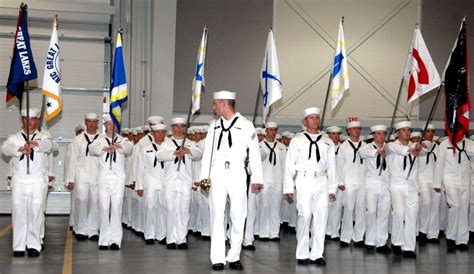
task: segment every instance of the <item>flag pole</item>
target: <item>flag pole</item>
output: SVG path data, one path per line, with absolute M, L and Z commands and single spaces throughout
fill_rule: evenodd
M 437 95 L 436 96 L 428 117 L 423 130 L 421 138 L 419 143 L 421 144 L 423 142 L 427 127 L 431 120 L 435 109 L 438 101 L 441 89 L 444 84 L 444 82 L 442 82 L 439 87 L 437 91 Z M 406 178 L 409 178 L 410 175 L 412 170 L 413 166 L 411 165 L 407 175 Z M 414 159 L 418 158 L 415 155 Z
M 181 145 L 179 146 L 179 150 L 183 148 L 184 147 L 187 135 L 190 121 L 191 117 L 191 115 L 193 104 L 192 99 L 190 105 L 189 110 L 187 116 L 185 128 L 185 131 L 183 139 Z M 181 161 L 181 157 L 178 162 L 177 172 L 178 171 L 180 170 Z
M 26 144 L 29 145 L 30 139 L 29 134 L 30 136 L 30 128 L 29 130 L 30 124 L 30 109 L 29 86 L 29 81 L 25 81 L 24 86 L 25 84 L 26 94 L 26 114 L 27 118 L 26 129 L 26 135 L 27 137 Z M 30 155 L 27 155 L 27 173 L 29 176 L 30 172 Z
M 323 128 L 323 126 L 326 110 L 327 104 L 330 91 L 330 89 L 332 81 L 332 77 L 333 75 L 331 71 L 330 73 L 329 80 L 324 103 L 322 115 L 321 114 L 320 130 L 324 129 Z
M 261 86 L 259 83 L 259 86 L 257 90 L 257 95 L 254 111 L 252 121 L 253 125 L 255 126 L 258 110 L 259 102 L 260 102 L 261 92 Z

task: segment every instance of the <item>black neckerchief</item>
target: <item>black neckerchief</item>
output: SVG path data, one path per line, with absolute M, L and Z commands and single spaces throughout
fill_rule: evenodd
M 410 171 L 415 163 L 416 157 L 412 157 L 411 153 L 410 155 L 409 153 L 408 156 L 404 156 L 403 169 L 404 170 L 406 170 L 407 164 L 407 159 L 409 159 L 410 167 Z
M 357 153 L 361 147 L 362 143 L 362 141 L 359 141 L 359 143 L 356 149 L 355 145 L 354 145 L 351 140 L 348 140 L 349 145 L 352 147 L 353 151 L 353 163 L 357 162 L 356 161 L 357 155 Z M 361 157 L 360 159 L 360 163 L 362 166 L 363 162 L 363 160 Z
M 30 155 L 30 160 L 33 161 L 34 159 L 34 150 L 31 150 Z M 24 135 L 23 131 L 21 134 L 25 141 L 26 143 L 28 139 L 27 137 L 25 133 Z M 23 153 L 20 157 L 20 161 L 23 160 L 25 155 Z M 35 139 L 36 133 L 34 133 L 33 136 L 32 136 L 30 141 Z
M 232 121 L 229 127 L 228 128 L 224 128 L 223 120 L 221 117 L 220 123 L 221 131 L 218 140 L 217 150 L 221 149 L 220 148 L 220 147 L 224 132 L 228 132 L 228 140 L 229 148 L 232 147 L 232 138 L 230 130 L 234 125 L 239 117 L 240 116 L 236 116 Z
M 151 143 L 155 152 L 155 155 L 153 167 L 156 167 L 158 161 L 156 155 L 156 153 L 158 149 L 156 144 L 152 142 L 153 143 Z M 160 161 L 161 168 L 164 169 L 164 162 L 162 161 Z
M 308 159 L 312 158 L 311 157 L 312 152 L 312 148 L 313 144 L 316 148 L 316 161 L 319 162 L 320 160 L 320 154 L 319 147 L 317 143 L 322 137 L 322 135 L 319 135 L 314 142 L 308 133 L 304 133 L 304 134 L 309 141 L 310 143 L 309 150 L 309 154 Z
M 437 161 L 437 157 L 435 153 L 434 154 L 434 150 L 436 146 L 436 144 L 433 144 L 433 146 L 431 150 L 427 153 L 426 160 L 426 165 L 430 164 L 429 163 L 430 156 L 432 153 L 433 157 L 435 163 Z
M 470 159 L 470 158 L 467 153 L 465 149 L 465 140 L 463 140 L 462 143 L 462 148 L 459 148 L 457 143 L 455 146 L 458 151 L 458 164 L 461 164 L 462 157 L 462 153 L 463 151 L 469 161 Z M 448 149 L 453 149 L 454 151 L 454 147 L 448 147 Z
M 110 157 L 115 164 L 116 160 L 116 151 L 114 151 L 111 156 L 111 153 L 107 153 L 106 157 L 105 162 L 107 162 L 109 158 Z M 107 136 L 105 139 L 110 147 L 111 144 L 111 140 L 110 142 Z M 116 142 L 118 138 L 118 136 L 116 137 L 115 138 L 113 142 L 116 143 Z
M 376 168 L 379 169 L 381 165 L 382 166 L 382 170 L 386 170 L 386 159 L 379 154 L 377 154 L 376 161 Z M 375 149 L 379 149 L 378 148 L 374 143 L 373 146 Z
M 99 134 L 96 134 L 91 142 L 87 134 L 85 133 L 84 132 L 84 136 L 85 138 L 87 143 L 86 150 L 86 157 L 88 156 L 89 152 L 89 145 L 93 143 L 99 136 Z
M 264 141 L 265 144 L 268 148 L 270 150 L 269 161 L 271 163 L 275 166 L 276 164 L 276 154 L 275 149 L 277 145 L 277 142 L 274 143 L 273 148 L 271 147 L 267 141 Z
M 176 147 L 176 151 L 177 151 L 182 147 L 175 141 L 177 140 L 171 139 L 174 144 Z M 178 163 L 179 159 L 177 156 L 174 161 L 175 164 Z M 183 164 L 185 164 L 185 157 L 182 158 Z

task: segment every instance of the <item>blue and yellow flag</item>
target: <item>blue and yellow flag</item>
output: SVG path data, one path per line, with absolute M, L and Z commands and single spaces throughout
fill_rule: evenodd
M 348 66 L 343 27 L 343 18 L 341 18 L 339 26 L 339 30 L 337 43 L 332 74 L 331 93 L 332 96 L 331 109 L 334 110 L 339 102 L 342 98 L 345 91 L 349 89 L 349 79 Z
M 6 102 L 10 101 L 13 97 L 17 97 L 21 107 L 24 87 L 24 82 L 38 78 L 37 77 L 37 71 L 33 57 L 29 37 L 27 19 L 28 21 L 27 5 L 21 4 L 20 8 L 15 36 L 15 42 L 12 57 L 9 76 L 8 78 L 7 87 Z
M 122 119 L 121 112 L 121 105 L 127 101 L 128 97 L 128 93 L 126 79 L 125 68 L 123 58 L 122 44 L 121 33 L 118 31 L 116 41 L 116 46 L 114 59 L 112 81 L 111 85 L 110 106 L 110 113 L 111 117 L 120 132 L 121 123 Z

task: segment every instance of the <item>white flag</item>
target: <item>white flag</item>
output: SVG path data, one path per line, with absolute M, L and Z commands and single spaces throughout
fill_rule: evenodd
M 47 121 L 51 120 L 61 112 L 62 108 L 62 89 L 61 82 L 60 63 L 60 59 L 59 55 L 60 51 L 57 29 L 57 18 L 55 17 L 53 21 L 53 28 L 49 46 L 46 58 L 44 74 L 42 86 L 42 93 L 46 98 L 46 111 L 45 116 Z
M 273 33 L 271 28 L 268 33 L 268 38 L 267 40 L 265 54 L 260 75 L 260 85 L 263 95 L 263 123 L 265 123 L 270 110 L 270 106 L 280 99 L 282 96 L 282 83 L 280 77 L 279 67 L 276 48 Z
M 343 27 L 343 19 L 342 17 L 339 26 L 339 30 L 338 37 L 335 54 L 334 61 L 332 76 L 331 89 L 331 99 L 332 97 L 331 105 L 331 109 L 334 110 L 339 102 L 343 97 L 345 91 L 349 89 L 349 79 L 348 66 Z
M 196 69 L 192 84 L 193 95 L 192 96 L 192 107 L 191 114 L 193 114 L 200 109 L 200 103 L 203 90 L 203 87 L 205 87 L 205 80 L 204 76 L 205 66 L 206 51 L 207 45 L 207 35 L 208 31 L 207 26 L 205 26 L 203 32 L 201 41 L 198 49 Z
M 404 78 L 408 86 L 408 103 L 411 103 L 422 95 L 440 86 L 441 82 L 439 74 L 429 53 L 420 31 L 418 27 L 415 27 L 412 41 L 404 72 Z

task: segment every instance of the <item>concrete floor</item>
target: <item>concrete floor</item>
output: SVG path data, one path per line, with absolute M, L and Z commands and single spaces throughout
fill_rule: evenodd
M 0 237 L 0 273 L 19 273 L 23 274 L 36 273 L 40 274 L 65 273 L 72 269 L 72 273 L 105 273 L 109 274 L 130 273 L 136 274 L 141 273 L 210 273 L 209 250 L 209 243 L 190 236 L 188 242 L 190 249 L 186 251 L 176 250 L 168 251 L 165 246 L 160 245 L 146 246 L 144 242 L 128 230 L 124 230 L 124 237 L 121 251 L 98 251 L 97 242 L 86 241 L 82 242 L 72 241 L 72 256 L 65 255 L 68 216 L 52 216 L 47 218 L 46 227 L 45 250 L 39 258 L 14 258 L 11 254 L 11 247 L 12 235 L 10 230 Z M 296 242 L 294 235 L 283 234 L 280 243 L 270 242 L 256 242 L 257 251 L 243 251 L 241 258 L 246 273 L 268 273 L 272 272 L 287 273 L 301 272 L 322 273 L 342 273 L 346 274 L 359 273 L 375 274 L 392 273 L 427 273 L 431 274 L 444 273 L 474 273 L 474 245 L 470 245 L 471 251 L 447 254 L 444 239 L 440 245 L 429 245 L 417 248 L 418 259 L 403 259 L 377 254 L 368 254 L 362 249 L 351 248 L 341 249 L 337 242 L 327 242 L 325 256 L 328 265 L 324 268 L 313 266 L 297 266 L 294 258 Z M 11 216 L 0 216 L 0 231 L 11 223 Z M 64 260 L 65 256 L 73 259 L 70 265 Z M 237 273 L 226 268 L 223 273 Z

